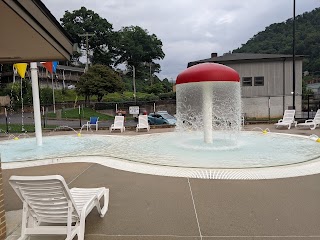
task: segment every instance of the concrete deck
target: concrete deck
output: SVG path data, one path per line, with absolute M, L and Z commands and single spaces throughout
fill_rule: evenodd
M 282 179 L 268 180 L 207 180 L 156 176 L 122 171 L 90 163 L 66 163 L 60 164 L 7 170 L 3 170 L 3 181 L 8 232 L 10 240 L 17 239 L 20 235 L 21 208 L 22 204 L 9 185 L 8 180 L 11 175 L 40 175 L 59 174 L 63 176 L 70 187 L 98 187 L 103 186 L 110 189 L 110 197 L 109 210 L 104 218 L 100 218 L 94 209 L 87 218 L 85 240 L 91 240 L 110 239 L 141 240 L 147 239 L 154 240 L 162 239 L 167 240 L 176 239 L 183 240 L 204 239 L 208 240 L 219 239 L 229 240 L 238 239 L 303 239 L 320 239 L 320 174 L 316 175 Z M 320 128 L 314 131 L 306 130 L 276 130 L 273 125 L 247 125 L 246 130 L 258 127 L 263 129 L 268 128 L 273 131 L 306 135 L 316 134 L 320 136 Z M 65 239 L 57 236 L 51 237 L 30 238 L 33 239 Z M 161 129 L 154 132 L 165 131 Z M 134 134 L 132 131 L 126 134 Z

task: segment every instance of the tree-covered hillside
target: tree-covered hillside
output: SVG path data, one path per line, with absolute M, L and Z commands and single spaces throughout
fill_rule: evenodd
M 305 13 L 296 17 L 296 54 L 301 55 L 307 55 L 304 64 L 304 71 L 306 70 L 310 72 L 320 71 L 320 7 L 310 12 Z M 257 53 L 280 54 L 292 54 L 293 21 L 292 18 L 285 22 L 272 24 L 263 31 L 255 35 L 245 44 L 232 52 L 236 53 Z

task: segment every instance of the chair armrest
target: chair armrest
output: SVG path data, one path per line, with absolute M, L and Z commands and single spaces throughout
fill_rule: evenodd
M 283 121 L 283 119 L 279 119 L 278 122 L 279 123 Z

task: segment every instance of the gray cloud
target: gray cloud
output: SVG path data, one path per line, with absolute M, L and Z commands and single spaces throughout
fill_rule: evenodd
M 164 0 L 160 1 L 140 0 L 136 1 L 128 0 L 110 0 L 106 1 L 96 0 L 57 0 L 53 1 L 49 0 L 43 0 L 47 7 L 58 20 L 61 18 L 66 10 L 71 11 L 78 9 L 83 6 L 94 11 L 114 25 L 114 30 L 118 30 L 123 26 L 138 25 L 152 33 L 156 34 L 163 43 L 163 49 L 166 55 L 165 59 L 160 62 L 162 71 L 159 77 L 164 78 L 175 79 L 180 72 L 185 69 L 188 62 L 191 61 L 210 57 L 210 52 L 217 52 L 219 55 L 239 47 L 255 34 L 260 31 L 262 31 L 269 25 L 273 23 L 280 22 L 292 17 L 293 11 L 293 0 L 269 1 L 271 0 L 244 0 L 240 1 L 232 0 L 203 0 L 199 1 L 193 0 Z M 315 0 L 296 0 L 296 14 L 300 14 L 306 11 L 310 11 L 319 6 L 319 1 Z

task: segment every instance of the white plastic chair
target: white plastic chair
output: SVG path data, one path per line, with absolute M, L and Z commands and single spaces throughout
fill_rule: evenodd
M 114 130 L 118 129 L 122 132 L 126 131 L 125 130 L 124 123 L 124 116 L 115 116 L 114 123 L 115 124 L 112 124 L 110 128 L 110 131 L 111 133 L 113 129 Z
M 99 117 L 90 117 L 90 122 L 89 120 L 86 124 L 87 130 L 88 131 L 90 127 L 91 130 L 91 126 L 95 126 L 96 128 L 96 132 L 98 129 L 98 123 Z
M 49 176 L 12 176 L 8 181 L 23 203 L 21 234 L 20 240 L 28 239 L 30 235 L 67 235 L 66 240 L 72 240 L 76 234 L 79 240 L 84 240 L 85 224 L 85 219 L 94 207 L 96 207 L 101 217 L 104 217 L 108 209 L 109 195 L 109 189 L 103 188 L 75 188 L 69 189 L 63 177 L 58 175 L 53 175 Z M 101 209 L 99 200 L 104 196 L 104 207 Z
M 278 120 L 278 123 L 275 124 L 276 128 L 281 127 L 287 127 L 289 130 L 291 127 L 293 123 L 295 127 L 297 125 L 297 121 L 296 123 L 294 116 L 295 118 L 295 110 L 285 110 L 284 114 L 282 119 Z
M 297 127 L 300 128 L 310 128 L 310 130 L 313 130 L 320 126 L 320 109 L 318 109 L 314 118 L 313 119 L 309 119 L 304 122 L 306 123 L 303 123 L 297 124 Z
M 141 129 L 147 129 L 148 132 L 150 130 L 150 126 L 148 122 L 148 116 L 146 115 L 139 115 L 138 119 L 138 123 L 136 128 L 136 132 L 138 132 L 140 128 Z

